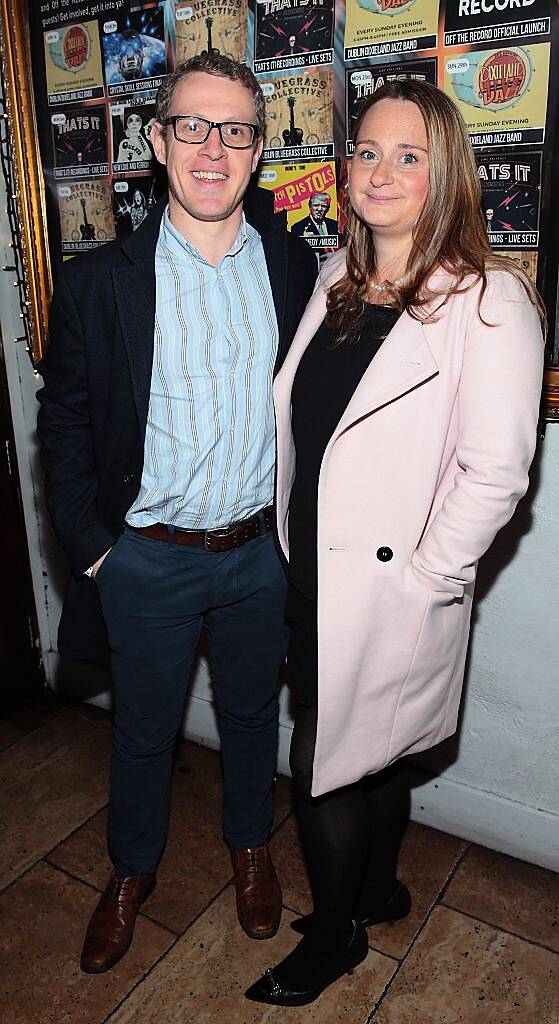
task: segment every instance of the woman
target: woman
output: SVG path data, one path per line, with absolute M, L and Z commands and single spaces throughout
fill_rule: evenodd
M 541 303 L 528 279 L 510 260 L 492 255 L 484 226 L 479 179 L 464 123 L 451 100 L 430 84 L 406 81 L 386 85 L 365 102 L 357 120 L 349 181 L 348 246 L 327 263 L 275 385 L 278 438 L 277 510 L 279 539 L 289 563 L 288 617 L 292 627 L 288 666 L 297 705 L 291 757 L 303 843 L 314 899 L 314 914 L 296 923 L 304 936 L 295 950 L 247 991 L 247 998 L 280 1005 L 298 1005 L 313 1001 L 327 985 L 358 964 L 367 954 L 366 924 L 403 916 L 409 911 L 409 895 L 395 877 L 396 856 L 406 809 L 399 782 L 397 759 L 436 744 L 455 731 L 465 662 L 476 565 L 526 490 L 535 445 L 543 356 Z

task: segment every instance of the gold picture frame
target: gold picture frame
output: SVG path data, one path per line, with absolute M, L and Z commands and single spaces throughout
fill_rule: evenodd
M 35 367 L 46 350 L 48 311 L 52 290 L 52 273 L 49 253 L 45 201 L 45 188 L 40 156 L 33 90 L 29 35 L 28 9 L 23 0 L 0 0 L 0 48 L 6 91 L 6 107 L 13 158 L 13 172 L 21 242 L 21 247 L 30 329 L 30 353 Z

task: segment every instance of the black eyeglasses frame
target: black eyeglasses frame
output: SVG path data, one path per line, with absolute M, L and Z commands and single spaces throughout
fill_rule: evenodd
M 159 123 L 164 127 L 172 126 L 175 139 L 180 142 L 190 145 L 201 145 L 205 143 L 213 129 L 217 127 L 221 143 L 227 148 L 239 150 L 244 150 L 252 148 L 255 144 L 260 134 L 259 125 L 248 122 L 229 120 L 222 122 L 214 122 L 196 115 L 174 115 L 163 120 Z M 177 134 L 176 125 L 178 121 L 190 118 L 188 117 L 194 117 L 199 121 L 203 122 L 208 125 L 208 130 L 206 136 L 198 142 L 191 141 L 181 138 Z M 230 143 L 225 142 L 222 135 L 222 127 L 229 124 L 241 125 L 252 128 L 253 132 L 253 137 L 250 143 L 245 146 L 231 146 Z

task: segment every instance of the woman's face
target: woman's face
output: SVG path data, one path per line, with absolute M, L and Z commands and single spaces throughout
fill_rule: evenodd
M 376 235 L 410 236 L 424 206 L 428 194 L 429 176 L 429 164 L 426 129 L 419 107 L 411 101 L 386 98 L 375 104 L 365 116 L 359 130 L 349 174 L 349 193 L 353 209 Z
M 140 115 L 134 114 L 130 114 L 126 122 L 127 126 L 128 133 L 131 135 L 136 135 L 140 134 L 142 127 L 142 120 Z

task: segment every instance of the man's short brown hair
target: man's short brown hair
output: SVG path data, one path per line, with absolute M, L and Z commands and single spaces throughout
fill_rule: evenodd
M 239 82 L 247 88 L 253 97 L 255 104 L 258 127 L 258 135 L 263 137 L 265 125 L 265 102 L 261 87 L 251 70 L 246 66 L 220 54 L 213 55 L 209 54 L 195 56 L 178 64 L 172 73 L 164 79 L 158 91 L 156 99 L 156 119 L 160 124 L 171 115 L 172 104 L 175 91 L 179 83 L 190 74 L 200 72 Z

